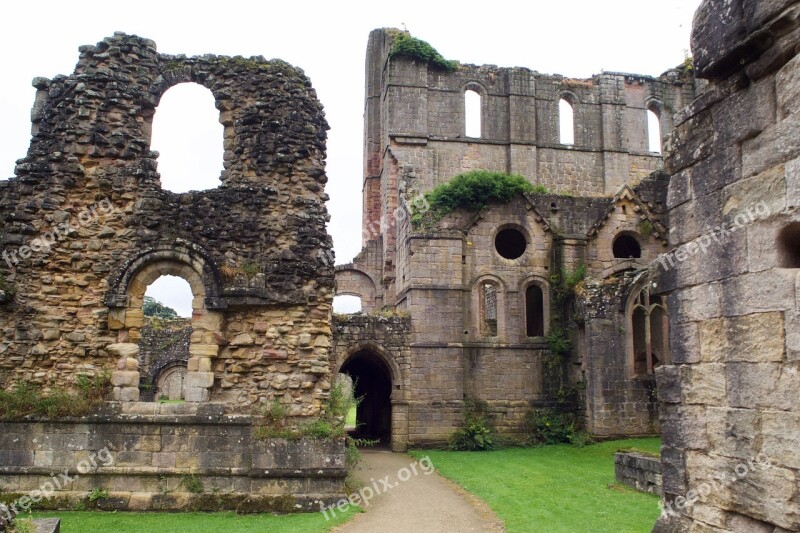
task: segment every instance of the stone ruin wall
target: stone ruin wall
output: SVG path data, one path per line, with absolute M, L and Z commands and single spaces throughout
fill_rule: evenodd
M 364 156 L 363 231 L 364 244 L 375 237 L 381 220 L 390 220 L 398 204 L 449 180 L 458 173 L 474 169 L 485 169 L 521 174 L 535 184 L 542 184 L 552 191 L 581 196 L 613 196 L 624 183 L 632 186 L 662 166 L 661 155 L 648 152 L 647 109 L 659 114 L 662 139 L 672 130 L 672 115 L 694 97 L 694 81 L 681 70 L 671 70 L 657 78 L 632 74 L 604 73 L 585 80 L 543 74 L 526 68 L 465 65 L 450 73 L 438 70 L 420 61 L 390 57 L 396 30 L 381 29 L 371 32 L 367 52 Z M 464 94 L 469 89 L 481 94 L 481 138 L 466 137 Z M 562 98 L 573 104 L 575 143 L 569 146 L 559 143 L 559 104 Z M 395 226 L 381 231 L 385 268 L 383 275 L 391 277 L 399 235 Z M 384 302 L 389 303 L 395 296 L 390 292 Z
M 800 3 L 795 1 L 705 0 L 695 16 L 692 44 L 697 76 L 709 81 L 705 91 L 687 108 L 677 115 L 665 167 L 672 176 L 669 190 L 670 244 L 700 246 L 722 225 L 735 231 L 718 232 L 707 253 L 697 252 L 660 277 L 660 289 L 670 293 L 672 365 L 661 368 L 657 375 L 662 411 L 664 492 L 669 512 L 661 516 L 655 532 L 784 532 L 800 530 L 798 483 L 800 479 L 800 416 L 798 412 L 800 337 L 798 328 L 800 247 L 800 124 Z
M 28 155 L 17 163 L 15 178 L 0 182 L 1 233 L 4 251 L 17 254 L 0 264 L 5 283 L 16 292 L 0 306 L 0 379 L 5 387 L 20 379 L 50 388 L 71 386 L 77 375 L 115 370 L 116 399 L 136 400 L 138 375 L 135 359 L 143 321 L 141 303 L 147 285 L 165 273 L 187 279 L 194 295 L 187 400 L 223 402 L 239 411 L 260 400 L 283 395 L 292 415 L 316 415 L 329 388 L 330 315 L 333 292 L 332 242 L 324 227 L 327 221 L 324 160 L 327 124 L 315 93 L 302 71 L 275 59 L 210 56 L 190 57 L 159 54 L 153 41 L 119 33 L 93 46 L 83 46 L 74 74 L 33 81 L 38 90 L 32 115 L 33 137 Z M 218 189 L 177 194 L 161 189 L 156 154 L 149 147 L 153 114 L 165 90 L 182 82 L 196 82 L 213 92 L 224 130 L 224 168 Z M 76 229 L 39 251 L 22 248 L 69 222 Z

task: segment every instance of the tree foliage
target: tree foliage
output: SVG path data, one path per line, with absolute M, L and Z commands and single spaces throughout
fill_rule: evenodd
M 168 319 L 177 318 L 178 316 L 177 312 L 173 309 L 165 305 L 149 296 L 145 296 L 144 299 L 143 310 L 144 316 L 162 318 Z

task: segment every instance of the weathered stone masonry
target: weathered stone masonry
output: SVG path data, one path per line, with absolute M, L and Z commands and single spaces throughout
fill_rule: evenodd
M 337 293 L 361 296 L 364 311 L 386 309 L 410 316 L 409 350 L 394 352 L 385 348 L 380 328 L 375 328 L 375 361 L 400 368 L 399 381 L 392 383 L 392 442 L 398 447 L 446 441 L 463 419 L 464 399 L 484 401 L 493 426 L 508 436 L 524 437 L 523 417 L 531 407 L 555 405 L 558 396 L 577 389 L 585 398 L 585 426 L 596 435 L 651 434 L 658 432 L 658 413 L 652 369 L 639 369 L 644 335 L 632 335 L 632 322 L 663 322 L 667 312 L 654 297 L 643 319 L 639 302 L 649 290 L 649 279 L 626 272 L 645 268 L 667 249 L 666 176 L 660 172 L 662 157 L 647 150 L 647 110 L 658 112 L 664 136 L 672 128 L 672 114 L 694 98 L 694 80 L 678 68 L 657 78 L 608 72 L 584 81 L 547 75 L 524 68 L 461 65 L 453 72 L 444 72 L 421 61 L 390 55 L 397 30 L 374 30 L 367 46 L 364 157 L 364 250 L 349 264 L 336 267 Z M 416 228 L 409 222 L 408 203 L 458 174 L 474 168 L 521 174 L 532 183 L 544 185 L 552 194 L 534 194 L 475 213 L 454 213 L 432 228 Z M 578 314 L 569 311 L 566 322 L 574 345 L 570 359 L 551 369 L 546 338 L 552 321 L 565 310 L 555 299 L 554 274 L 574 271 L 583 262 L 592 281 L 578 297 Z M 481 137 L 466 136 L 465 93 L 469 89 L 481 95 Z M 575 141 L 571 146 L 559 142 L 559 101 L 564 98 L 573 106 Z M 508 229 L 524 240 L 524 253 L 516 258 L 503 257 L 496 247 L 498 235 Z M 632 242 L 637 252 L 614 254 L 614 246 L 622 236 Z M 484 290 L 491 290 L 492 324 L 485 322 Z M 540 308 L 527 306 L 530 293 L 540 294 Z M 657 364 L 668 355 L 659 345 Z M 528 331 L 529 318 L 540 323 Z
M 728 235 L 708 253 L 696 254 L 660 277 L 660 290 L 669 292 L 672 326 L 672 365 L 661 367 L 657 376 L 662 409 L 664 493 L 672 513 L 661 517 L 655 531 L 780 532 L 800 530 L 800 504 L 798 500 L 800 419 L 798 408 L 800 338 L 798 324 L 800 193 L 800 98 L 800 3 L 793 1 L 706 0 L 695 15 L 692 44 L 697 76 L 709 82 L 694 103 L 677 115 L 666 167 L 672 176 L 669 191 L 671 245 L 698 243 L 709 229 L 749 218 L 749 210 L 764 202 L 755 221 Z
M 143 325 L 142 303 L 146 287 L 162 275 L 178 275 L 190 284 L 194 299 L 184 396 L 190 403 L 216 402 L 227 413 L 249 414 L 260 402 L 278 399 L 286 404 L 290 416 L 317 417 L 330 388 L 331 303 L 333 295 L 333 264 L 327 222 L 324 157 L 327 123 L 310 82 L 301 71 L 279 60 L 216 56 L 188 57 L 159 54 L 152 40 L 117 33 L 94 46 L 83 46 L 74 74 L 33 81 L 38 90 L 33 111 L 33 137 L 28 155 L 17 163 L 16 177 L 0 183 L 3 251 L 17 253 L 0 266 L 4 279 L 17 293 L 0 306 L 0 381 L 7 388 L 19 378 L 47 389 L 73 386 L 77 375 L 112 372 L 115 398 L 129 403 L 113 409 L 105 422 L 114 425 L 132 412 L 159 431 L 166 431 L 152 406 L 136 412 L 141 376 L 136 358 Z M 149 149 L 152 119 L 160 98 L 172 85 L 185 82 L 199 83 L 213 92 L 224 130 L 224 168 L 218 189 L 174 195 L 160 187 L 156 153 Z M 131 452 L 130 467 L 156 476 L 158 466 L 143 455 L 159 451 L 126 446 L 116 452 Z M 38 251 L 36 242 L 64 223 L 73 223 L 75 231 Z M 7 488 L 25 485 L 26 466 L 21 463 L 3 479 Z M 326 458 L 299 451 L 309 474 Z M 270 493 L 306 495 L 301 484 Z M 341 490 L 341 468 L 330 477 Z M 192 407 L 183 422 L 192 433 Z M 249 443 L 253 428 L 247 420 L 243 425 Z M 191 472 L 191 465 L 182 465 L 174 474 Z

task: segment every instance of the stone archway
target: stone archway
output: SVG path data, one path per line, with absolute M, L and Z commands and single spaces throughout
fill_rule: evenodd
M 160 371 L 155 380 L 155 389 L 154 396 L 157 401 L 163 398 L 169 400 L 181 400 L 185 399 L 185 392 L 184 383 L 187 377 L 188 371 L 186 364 L 174 364 L 166 367 Z
M 140 339 L 140 330 L 144 324 L 143 305 L 145 292 L 148 286 L 161 276 L 169 275 L 181 278 L 188 282 L 192 292 L 192 333 L 189 346 L 189 357 L 186 376 L 183 382 L 183 397 L 188 402 L 209 402 L 214 382 L 213 359 L 218 355 L 219 347 L 214 337 L 215 333 L 221 338 L 221 332 L 224 317 L 221 312 L 208 308 L 207 304 L 214 301 L 213 297 L 209 298 L 209 289 L 214 297 L 218 292 L 218 286 L 208 282 L 216 279 L 214 272 L 210 272 L 204 257 L 194 249 L 187 250 L 177 249 L 155 250 L 137 257 L 127 263 L 125 267 L 113 280 L 113 290 L 107 297 L 107 302 L 111 308 L 109 314 L 109 329 L 117 330 L 117 344 L 108 348 L 112 352 L 122 346 L 127 353 L 128 361 L 138 353 L 138 343 Z M 115 382 L 115 386 L 128 389 L 139 385 L 133 382 L 138 376 L 120 374 Z M 115 398 L 128 401 L 138 399 L 138 395 L 133 394 L 127 395 L 115 391 Z
M 404 395 L 406 387 L 398 364 L 388 352 L 371 343 L 359 343 L 340 355 L 339 364 L 333 375 L 346 374 L 354 381 L 354 393 L 356 397 L 364 397 L 357 411 L 357 427 L 352 433 L 356 437 L 381 440 L 380 442 L 391 446 L 392 451 L 403 452 L 407 449 L 408 437 L 408 403 Z

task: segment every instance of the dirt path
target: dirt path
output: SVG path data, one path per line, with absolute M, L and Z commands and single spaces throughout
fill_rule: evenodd
M 334 530 L 338 533 L 456 533 L 479 532 L 500 533 L 504 531 L 501 523 L 486 504 L 439 475 L 428 461 L 419 461 L 404 454 L 370 450 L 362 452 L 364 463 L 356 475 L 364 484 L 362 491 L 365 499 L 370 497 L 370 488 L 375 494 L 366 505 L 361 505 L 366 511 L 350 522 Z

